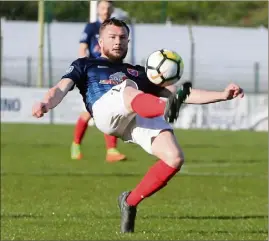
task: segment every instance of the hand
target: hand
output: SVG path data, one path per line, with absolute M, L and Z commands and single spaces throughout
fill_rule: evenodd
M 230 100 L 236 98 L 238 95 L 241 99 L 242 98 L 244 97 L 244 93 L 243 89 L 238 86 L 238 85 L 232 83 L 228 85 L 223 92 L 224 98 L 224 100 Z
M 32 109 L 32 115 L 37 118 L 39 118 L 43 116 L 45 112 L 46 114 L 49 110 L 48 104 L 46 103 L 41 102 L 34 104 L 34 105 Z

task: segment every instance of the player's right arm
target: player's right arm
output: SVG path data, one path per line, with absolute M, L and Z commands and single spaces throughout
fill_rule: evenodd
M 88 44 L 86 43 L 80 43 L 79 46 L 79 57 L 81 58 L 89 56 L 88 55 Z
M 74 86 L 74 82 L 70 79 L 68 78 L 64 78 L 66 79 L 63 79 L 53 87 L 49 89 L 44 98 L 41 102 L 36 103 L 33 107 L 32 112 L 33 116 L 39 118 L 41 117 L 51 109 L 55 108 L 63 99 L 68 92 Z
M 85 58 L 75 60 L 72 64 L 68 69 L 65 75 L 63 75 L 62 79 L 53 87 L 48 90 L 43 99 L 43 100 L 35 104 L 34 105 L 32 109 L 32 115 L 37 118 L 41 117 L 51 109 L 55 108 L 63 99 L 69 91 L 73 89 L 75 84 L 80 82 L 84 80 L 85 75 L 83 70 L 84 68 Z

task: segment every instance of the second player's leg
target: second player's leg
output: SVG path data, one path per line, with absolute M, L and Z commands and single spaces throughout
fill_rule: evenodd
M 110 135 L 104 134 L 104 136 L 106 144 L 106 151 L 107 149 L 106 156 L 106 161 L 109 162 L 114 162 L 121 161 L 126 159 L 126 156 L 120 153 L 117 149 L 117 137 Z
M 74 134 L 74 139 L 71 148 L 71 157 L 72 159 L 76 159 L 78 160 L 82 158 L 81 144 L 84 137 L 87 129 L 88 127 L 88 123 L 91 119 L 92 118 L 89 112 L 85 111 L 81 113 L 79 118 L 76 124 Z M 126 159 L 126 156 L 122 154 L 116 149 L 117 147 L 117 139 L 115 136 L 107 135 L 105 133 L 104 137 L 106 145 L 106 161 L 111 162 L 121 161 Z
M 78 120 L 77 121 L 74 132 L 74 138 L 71 147 L 71 157 L 72 159 L 76 159 L 78 160 L 82 158 L 81 145 L 82 141 L 88 127 L 88 122 L 90 121 L 91 117 L 90 113 L 86 111 L 83 111 L 80 115 Z

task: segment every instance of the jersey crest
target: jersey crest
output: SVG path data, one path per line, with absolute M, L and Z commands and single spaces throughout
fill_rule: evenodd
M 106 84 L 117 85 L 121 83 L 125 80 L 128 79 L 128 78 L 125 73 L 121 72 L 117 72 L 115 73 L 111 75 L 110 75 L 108 80 L 100 80 L 100 82 L 98 83 L 102 84 Z
M 69 74 L 70 73 L 74 70 L 74 66 L 71 65 L 68 69 L 67 69 L 65 74 Z

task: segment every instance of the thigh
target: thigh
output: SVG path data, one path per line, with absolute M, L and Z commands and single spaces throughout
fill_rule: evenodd
M 150 154 L 154 154 L 155 155 L 153 152 L 152 145 L 153 140 L 163 131 L 166 130 L 172 130 L 172 129 L 171 125 L 166 122 L 163 117 L 148 118 L 144 118 L 137 115 L 135 120 L 133 126 L 130 127 L 130 137 L 129 141 L 133 142 L 141 146 L 144 150 Z
M 155 156 L 164 161 L 169 165 L 177 168 L 178 166 L 183 164 L 184 159 L 184 155 L 182 150 L 173 132 L 171 131 L 165 131 L 161 133 L 153 140 L 152 145 L 152 151 Z
M 125 88 L 131 84 L 127 81 L 124 82 L 114 87 L 106 93 L 98 100 L 94 103 L 92 108 L 93 112 L 93 116 L 95 123 L 96 127 L 103 132 L 107 134 L 112 134 L 116 136 L 121 137 L 123 131 L 134 116 L 134 113 L 131 113 L 126 107 L 124 103 L 124 99 L 123 94 Z

